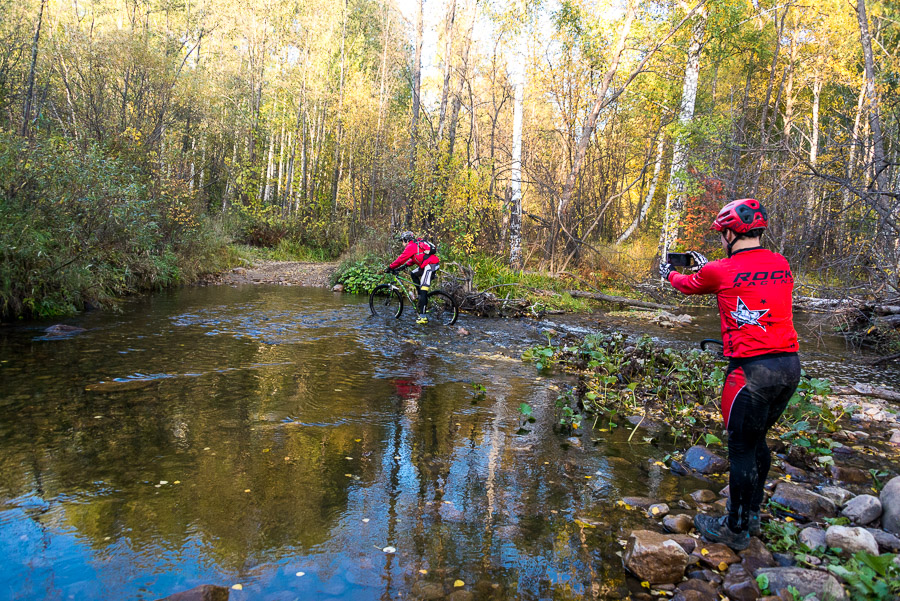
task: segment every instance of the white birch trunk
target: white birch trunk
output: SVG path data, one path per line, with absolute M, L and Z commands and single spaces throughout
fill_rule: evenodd
M 665 204 L 664 222 L 660 240 L 660 256 L 664 261 L 669 248 L 674 246 L 679 234 L 681 217 L 684 209 L 684 194 L 686 171 L 688 164 L 687 145 L 679 134 L 674 141 L 673 156 Z M 700 55 L 703 45 L 708 13 L 704 7 L 697 17 L 692 28 L 691 42 L 689 47 L 679 114 L 679 126 L 683 129 L 693 120 L 700 67 Z
M 522 133 L 525 79 L 525 59 L 518 51 L 513 58 L 516 64 L 512 65 L 513 69 L 514 102 L 513 137 L 511 174 L 511 194 L 509 208 L 510 213 L 509 222 L 510 266 L 517 270 L 522 268 L 521 239 L 522 209 L 522 170 L 521 166 L 522 146 Z M 519 49 L 524 46 L 519 44 Z
M 664 135 L 660 131 L 660 136 L 657 148 L 657 154 L 650 186 L 645 200 L 633 222 L 617 240 L 615 245 L 619 245 L 626 241 L 636 230 L 640 223 L 644 220 L 655 195 L 664 155 L 665 141 Z

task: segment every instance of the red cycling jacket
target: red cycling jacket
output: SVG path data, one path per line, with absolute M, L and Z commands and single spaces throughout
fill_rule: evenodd
M 792 301 L 793 277 L 787 260 L 781 255 L 762 248 L 738 250 L 729 258 L 709 262 L 694 274 L 684 275 L 674 272 L 669 275 L 669 281 L 678 290 L 686 294 L 716 294 L 720 316 L 725 356 L 743 358 L 772 353 L 798 352 L 798 341 L 792 318 Z
M 426 248 L 420 247 L 420 241 L 414 241 L 409 242 L 399 257 L 390 264 L 389 268 L 394 269 L 403 265 L 410 265 L 415 264 L 421 267 L 431 264 L 439 264 L 440 260 L 436 254 L 426 257 Z

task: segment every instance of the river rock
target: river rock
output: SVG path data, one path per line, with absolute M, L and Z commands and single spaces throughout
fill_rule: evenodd
M 650 517 L 661 518 L 667 515 L 670 510 L 669 506 L 665 503 L 655 503 L 648 508 L 647 512 Z
M 740 565 L 733 565 L 729 567 L 724 579 L 723 588 L 727 597 L 733 601 L 753 601 L 761 595 L 757 584 L 752 575 L 745 568 Z
M 446 597 L 446 601 L 471 601 L 474 599 L 474 595 L 471 591 L 465 590 L 457 590 Z
M 345 288 L 344 288 L 343 284 L 337 284 L 332 287 L 332 291 L 340 293 L 344 292 Z
M 882 514 L 882 508 L 880 500 L 876 497 L 872 495 L 864 494 L 853 498 L 849 501 L 841 512 L 842 515 L 848 518 L 854 523 L 862 525 L 866 525 L 877 519 Z
M 683 594 L 686 600 L 693 599 L 700 601 L 718 601 L 717 588 L 707 581 L 695 578 L 692 578 L 681 583 L 677 587 L 677 591 Z M 688 593 L 695 593 L 689 596 Z
M 777 567 L 791 567 L 796 566 L 797 562 L 793 554 L 787 553 L 780 553 L 776 552 L 772 554 L 775 561 Z
M 793 567 L 777 567 L 775 568 L 764 568 L 757 571 L 755 576 L 764 575 L 768 581 L 768 588 L 770 592 L 788 599 L 794 598 L 788 591 L 788 586 L 796 587 L 800 599 L 812 594 L 819 599 L 830 599 L 834 601 L 846 601 L 847 597 L 842 586 L 836 578 L 827 572 Z
M 687 534 L 693 527 L 693 522 L 692 517 L 686 514 L 673 515 L 666 516 L 663 520 L 663 526 L 667 531 L 678 534 Z
M 900 476 L 896 476 L 885 485 L 880 494 L 880 499 L 883 511 L 882 516 L 882 528 L 891 533 L 900 536 Z
M 684 460 L 688 467 L 703 474 L 721 473 L 728 470 L 729 464 L 727 460 L 714 453 L 707 448 L 701 445 L 695 445 L 687 450 L 684 457 Z
M 785 473 L 795 480 L 803 482 L 807 482 L 809 479 L 808 473 L 804 470 L 796 467 L 792 465 L 787 462 L 783 462 L 783 469 Z
M 886 552 L 895 553 L 900 552 L 900 538 L 890 533 L 880 529 L 874 528 L 865 528 L 875 539 L 881 552 Z
M 831 465 L 830 470 L 830 474 L 833 480 L 845 483 L 856 484 L 867 484 L 871 479 L 871 475 L 858 468 L 848 467 L 835 465 Z
M 174 594 L 156 601 L 228 601 L 229 597 L 229 589 L 223 586 L 209 585 L 200 585 L 192 589 Z
M 739 556 L 742 560 L 741 564 L 752 574 L 757 569 L 764 567 L 775 567 L 775 562 L 771 552 L 766 547 L 758 537 L 751 537 L 748 548 L 739 552 Z
M 892 445 L 900 446 L 900 430 L 896 430 L 894 431 L 893 431 L 892 435 L 889 441 Z
M 655 532 L 644 530 L 637 530 L 630 534 L 623 557 L 624 565 L 639 578 L 652 584 L 671 583 L 676 583 L 681 581 L 688 563 L 688 555 L 678 543 L 663 535 Z
M 622 501 L 626 504 L 630 506 L 635 507 L 642 509 L 648 509 L 659 501 L 646 497 L 632 496 L 622 497 Z
M 842 507 L 854 496 L 852 492 L 843 488 L 834 486 L 824 486 L 819 489 L 820 494 L 833 501 L 837 507 Z
M 63 324 L 56 324 L 45 329 L 44 332 L 49 336 L 69 336 L 86 331 L 84 328 Z
M 688 495 L 697 503 L 710 503 L 716 499 L 716 494 L 712 490 L 706 489 L 700 489 L 693 492 Z
M 701 563 L 711 568 L 723 570 L 723 565 L 726 566 L 740 562 L 740 559 L 729 547 L 722 543 L 703 544 L 702 542 L 694 549 L 693 554 L 700 558 Z
M 772 500 L 808 518 L 833 517 L 837 511 L 835 505 L 830 499 L 794 484 L 786 482 L 782 482 L 777 485 Z
M 686 534 L 674 534 L 668 537 L 679 544 L 685 552 L 690 555 L 697 546 L 698 540 Z M 694 563 L 690 556 L 689 558 L 689 565 Z
M 827 547 L 826 533 L 822 529 L 814 527 L 806 527 L 799 534 L 799 541 L 807 546 L 811 550 L 821 547 L 823 548 Z
M 444 598 L 444 589 L 441 584 L 433 582 L 417 581 L 411 588 L 411 594 L 415 597 L 423 600 L 424 601 L 432 601 Z
M 840 548 L 845 555 L 851 555 L 858 551 L 865 551 L 873 555 L 878 555 L 879 553 L 877 542 L 872 534 L 860 527 L 834 526 L 830 526 L 826 531 L 826 543 L 829 548 Z

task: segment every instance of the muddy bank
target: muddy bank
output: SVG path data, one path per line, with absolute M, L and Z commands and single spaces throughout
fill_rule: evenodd
M 269 261 L 263 260 L 246 267 L 238 267 L 222 273 L 208 275 L 200 281 L 200 285 L 227 285 L 236 286 L 254 284 L 266 284 L 319 287 L 329 287 L 332 275 L 338 266 L 337 262 L 322 262 Z

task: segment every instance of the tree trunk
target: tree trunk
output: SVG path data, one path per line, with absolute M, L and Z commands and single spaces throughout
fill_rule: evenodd
M 37 22 L 33 38 L 30 64 L 26 83 L 26 87 L 23 111 L 23 120 L 21 130 L 23 138 L 28 136 L 31 117 L 31 111 L 33 102 L 36 65 L 37 62 L 41 27 L 44 9 L 47 0 L 41 0 Z
M 517 270 L 522 269 L 521 238 L 522 212 L 521 166 L 522 146 L 522 134 L 524 99 L 525 75 L 525 59 L 517 52 L 514 56 L 515 65 L 513 66 L 514 105 L 512 161 L 510 178 L 511 194 L 509 206 L 510 211 L 509 220 L 509 232 L 510 266 Z M 523 44 L 517 46 L 522 49 Z
M 337 205 L 338 184 L 341 175 L 343 154 L 341 146 L 342 142 L 342 117 L 344 90 L 345 54 L 346 27 L 347 13 L 347 0 L 344 0 L 344 4 L 342 8 L 342 27 L 340 53 L 341 53 L 340 66 L 339 97 L 334 155 L 334 166 L 331 195 L 331 206 L 333 211 Z
M 565 214 L 572 197 L 578 175 L 597 122 L 601 110 L 611 102 L 605 97 L 613 78 L 617 71 L 635 15 L 635 6 L 629 0 L 624 20 L 620 29 L 618 38 L 611 57 L 610 67 L 603 77 L 597 98 L 583 127 L 575 149 L 575 153 L 561 194 L 557 206 L 556 214 L 557 228 L 565 230 Z M 550 241 L 551 268 L 553 259 L 553 251 L 556 241 L 556 230 Z
M 623 243 L 632 235 L 639 225 L 645 218 L 656 192 L 657 185 L 663 161 L 665 144 L 665 135 L 660 131 L 659 140 L 657 147 L 657 153 L 652 180 L 645 200 L 633 222 L 620 237 L 616 241 L 617 246 Z
M 467 80 L 468 70 L 468 59 L 472 36 L 477 15 L 477 1 L 471 0 L 471 13 L 466 35 L 464 40 L 457 85 L 452 98 L 450 117 L 447 125 L 449 129 L 448 138 L 448 158 L 452 156 L 455 144 L 457 129 L 457 124 L 461 103 L 463 89 Z
M 686 171 L 688 165 L 687 146 L 680 131 L 674 142 L 673 155 L 665 204 L 664 222 L 660 242 L 660 257 L 664 260 L 668 250 L 674 246 L 679 234 L 681 216 L 684 208 L 684 194 Z M 694 22 L 685 71 L 679 115 L 679 129 L 682 130 L 688 126 L 693 119 L 700 68 L 700 56 L 704 42 L 705 29 L 708 13 L 704 8 Z
M 884 254 L 883 260 L 888 262 L 885 271 L 892 274 L 888 276 L 888 284 L 897 291 L 898 288 L 898 277 L 900 277 L 900 254 L 895 243 L 900 235 L 900 230 L 892 215 L 892 208 L 888 197 L 883 193 L 888 191 L 887 185 L 888 165 L 885 158 L 884 143 L 875 78 L 873 54 L 866 10 L 865 0 L 857 0 L 857 12 L 865 64 L 866 88 L 866 101 L 872 137 L 872 161 L 874 169 L 874 180 L 876 191 L 871 201 L 874 208 L 881 218 L 881 249 Z
M 447 108 L 452 67 L 452 45 L 455 28 L 454 27 L 456 8 L 456 0 L 450 0 L 450 5 L 448 9 L 445 33 L 444 63 L 443 84 L 441 100 L 439 112 L 439 120 L 437 136 L 439 143 L 443 138 Z
M 819 132 L 819 116 L 820 100 L 822 85 L 822 79 L 818 71 L 815 72 L 812 89 L 813 95 L 810 138 L 809 159 L 810 164 L 814 169 L 817 164 Z M 807 209 L 811 220 L 814 211 L 815 199 L 815 178 L 810 178 L 807 194 Z

